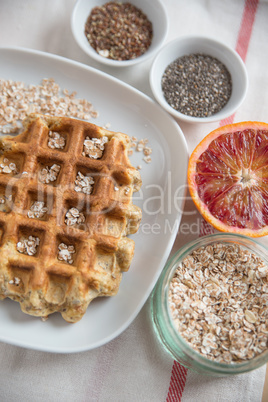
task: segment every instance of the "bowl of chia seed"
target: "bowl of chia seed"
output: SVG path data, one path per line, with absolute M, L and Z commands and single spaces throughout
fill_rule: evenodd
M 84 52 L 92 58 L 101 63 L 112 66 L 119 67 L 127 67 L 141 62 L 156 54 L 164 42 L 168 31 L 168 19 L 166 10 L 161 0 L 154 0 L 154 4 L 153 8 L 150 0 L 122 0 L 118 1 L 92 0 L 78 0 L 73 10 L 71 21 L 71 26 L 73 35 L 77 43 Z
M 168 43 L 163 47 L 155 58 L 150 71 L 150 84 L 154 97 L 161 106 L 175 118 L 191 123 L 205 123 L 219 121 L 232 115 L 242 103 L 246 95 L 248 87 L 248 78 L 245 66 L 237 52 L 223 43 L 209 37 L 188 36 L 178 38 Z

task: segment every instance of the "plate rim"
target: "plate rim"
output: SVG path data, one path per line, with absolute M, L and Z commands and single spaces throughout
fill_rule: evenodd
M 151 280 L 151 284 L 150 288 L 143 296 L 140 300 L 135 310 L 129 315 L 127 320 L 113 332 L 100 340 L 93 343 L 89 346 L 63 347 L 59 349 L 50 345 L 31 345 L 24 341 L 17 342 L 13 339 L 9 340 L 6 336 L 0 336 L 0 341 L 16 346 L 22 347 L 28 349 L 54 353 L 76 353 L 95 349 L 106 344 L 114 339 L 127 329 L 127 328 L 134 320 L 140 312 L 142 308 L 145 304 L 163 269 L 171 250 L 178 232 L 176 231 L 169 236 L 169 239 L 165 248 L 165 252 L 159 262 L 159 268 Z M 188 148 L 186 140 L 181 128 L 174 118 L 171 117 L 162 107 L 146 94 L 122 80 L 98 69 L 75 60 L 62 56 L 50 53 L 44 51 L 14 46 L 0 46 L 0 55 L 3 51 L 14 52 L 12 53 L 30 54 L 35 56 L 39 56 L 62 62 L 75 67 L 81 68 L 88 71 L 93 74 L 96 74 L 113 82 L 117 85 L 122 86 L 139 96 L 143 98 L 166 117 L 173 126 L 182 143 L 186 157 L 186 162 L 188 159 Z M 177 211 L 176 218 L 179 227 L 182 216 L 182 212 Z M 184 196 L 181 207 L 183 212 L 185 200 Z M 166 143 L 170 149 L 170 143 L 166 140 Z M 186 183 L 186 171 L 183 183 Z M 166 138 L 162 131 L 161 132 L 162 136 Z

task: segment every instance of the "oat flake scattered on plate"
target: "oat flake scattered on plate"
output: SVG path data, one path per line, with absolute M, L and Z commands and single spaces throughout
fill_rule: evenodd
M 6 134 L 15 133 L 19 131 L 21 123 L 28 114 L 35 113 L 47 114 L 55 116 L 66 116 L 85 120 L 89 120 L 98 116 L 98 112 L 94 109 L 92 104 L 85 99 L 76 98 L 76 92 L 69 93 L 67 89 L 61 90 L 60 86 L 55 82 L 53 78 L 44 78 L 39 85 L 27 85 L 23 82 L 0 79 L 0 132 Z

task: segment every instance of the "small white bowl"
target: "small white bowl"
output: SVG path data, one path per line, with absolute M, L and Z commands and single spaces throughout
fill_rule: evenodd
M 242 103 L 246 95 L 248 87 L 248 78 L 245 66 L 241 58 L 233 49 L 218 41 L 207 37 L 188 36 L 178 38 L 168 43 L 160 50 L 153 63 L 150 72 L 150 83 L 151 89 L 158 103 L 168 112 L 177 119 L 191 123 L 205 123 L 219 121 L 232 115 Z M 220 111 L 208 117 L 192 117 L 177 111 L 169 105 L 164 96 L 161 85 L 162 77 L 168 65 L 180 57 L 187 55 L 196 53 L 209 55 L 217 59 L 223 63 L 230 72 L 232 81 L 232 93 L 230 99 Z
M 73 35 L 77 43 L 84 52 L 91 57 L 101 63 L 111 66 L 128 67 L 146 60 L 154 55 L 160 48 L 164 42 L 168 31 L 168 18 L 166 10 L 161 0 L 154 0 L 153 6 L 151 0 L 120 0 L 120 2 L 129 2 L 133 5 L 142 10 L 143 12 L 152 23 L 153 27 L 153 35 L 152 42 L 148 50 L 144 54 L 137 58 L 123 61 L 112 60 L 99 55 L 89 43 L 84 32 L 87 19 L 92 9 L 97 6 L 101 6 L 108 2 L 108 0 L 78 0 L 73 10 L 71 21 L 71 26 Z

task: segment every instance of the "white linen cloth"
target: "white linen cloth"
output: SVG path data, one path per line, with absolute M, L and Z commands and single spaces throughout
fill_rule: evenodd
M 185 384 L 180 392 L 172 392 L 170 386 L 172 374 L 173 360 L 161 347 L 153 331 L 150 316 L 148 301 L 133 323 L 119 336 L 109 343 L 97 349 L 83 353 L 69 354 L 54 354 L 28 350 L 0 342 L 0 400 L 6 402 L 21 401 L 25 402 L 50 401 L 116 401 L 158 401 L 209 402 L 256 402 L 261 401 L 265 374 L 265 366 L 251 373 L 227 378 L 205 377 L 188 371 Z M 169 19 L 168 41 L 179 35 L 195 34 L 216 37 L 235 49 L 237 45 L 243 16 L 254 17 L 249 26 L 243 29 L 244 35 L 250 34 L 249 45 L 244 55 L 249 77 L 249 90 L 245 101 L 234 117 L 234 121 L 253 120 L 268 121 L 268 77 L 267 70 L 268 60 L 267 43 L 268 5 L 266 1 L 221 0 L 163 0 L 167 8 Z M 73 39 L 70 26 L 70 19 L 75 0 L 0 0 L 0 46 L 18 46 L 36 49 L 60 55 L 96 67 L 125 81 L 151 96 L 148 75 L 152 60 L 128 69 L 116 69 L 103 66 L 92 60 L 83 53 Z M 173 248 L 172 253 L 190 240 L 199 236 L 201 219 L 188 196 L 180 229 Z M 192 125 L 180 123 L 188 143 L 189 153 L 204 136 L 220 124 Z M 268 245 L 267 238 L 260 240 Z

